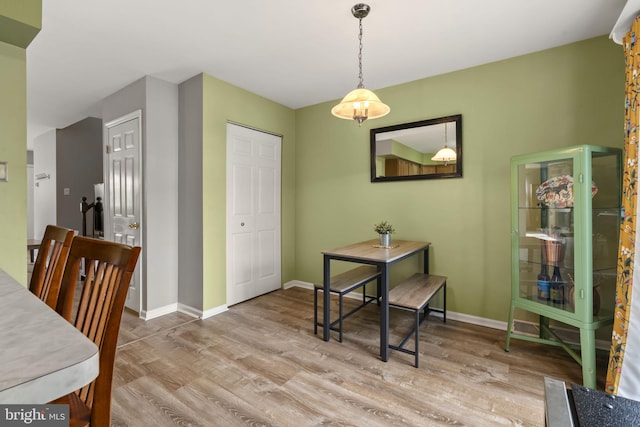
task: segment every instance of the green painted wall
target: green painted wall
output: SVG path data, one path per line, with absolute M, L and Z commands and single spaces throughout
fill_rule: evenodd
M 394 155 L 416 163 L 423 163 L 423 153 L 413 149 L 396 141 L 392 141 L 392 152 Z
M 26 48 L 40 31 L 42 18 L 42 0 L 0 0 L 0 41 L 22 48 Z
M 322 278 L 322 250 L 377 237 L 372 230 L 374 222 L 389 220 L 397 230 L 394 238 L 425 240 L 432 242 L 430 258 L 432 272 L 449 276 L 448 309 L 461 313 L 503 321 L 507 319 L 510 299 L 510 237 L 509 176 L 510 158 L 514 155 L 579 144 L 623 147 L 624 59 L 622 48 L 603 36 L 561 47 L 375 91 L 392 109 L 388 116 L 358 126 L 354 123 L 333 118 L 329 109 L 339 100 L 296 110 L 296 174 L 295 215 L 296 279 L 312 282 Z M 369 129 L 455 114 L 463 114 L 463 178 L 453 179 L 371 183 L 369 167 Z M 417 259 L 407 261 L 392 270 L 394 282 L 407 275 L 419 265 Z
M 21 283 L 26 285 L 27 269 L 26 241 L 27 237 L 27 193 L 26 170 L 27 155 L 26 138 L 26 53 L 24 49 L 0 42 L 0 102 L 0 161 L 8 163 L 8 182 L 0 182 L 0 267 Z
M 0 249 L 0 267 L 26 287 L 27 278 L 26 263 L 27 213 L 26 150 L 26 47 L 41 29 L 41 0 L 26 0 L 20 1 L 0 0 L 0 95 L 0 161 L 8 163 L 9 182 L 0 182 Z
M 294 237 L 295 229 L 295 173 L 296 169 L 295 148 L 295 114 L 293 110 L 205 74 L 203 78 L 203 263 L 203 307 L 205 311 L 226 304 L 226 125 L 228 121 L 240 124 L 282 136 L 281 210 L 282 220 L 282 282 L 294 280 L 296 254 Z

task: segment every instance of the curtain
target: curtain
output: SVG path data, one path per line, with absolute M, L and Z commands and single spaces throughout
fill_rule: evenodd
M 636 34 L 640 34 L 640 21 L 637 17 L 623 40 L 623 46 L 625 54 L 625 72 L 626 76 L 625 93 L 625 110 L 624 125 L 625 143 L 623 168 L 622 201 L 623 214 L 620 232 L 620 240 L 618 253 L 616 295 L 612 340 L 605 388 L 607 392 L 640 401 L 640 292 L 634 297 L 633 288 L 640 285 L 640 255 L 635 249 L 640 246 L 637 242 L 636 226 L 638 210 L 637 203 L 638 153 L 638 117 L 640 102 L 640 46 L 637 42 Z

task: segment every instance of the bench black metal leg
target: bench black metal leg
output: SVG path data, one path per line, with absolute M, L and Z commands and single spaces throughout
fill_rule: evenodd
M 366 284 L 372 281 L 374 278 L 370 278 L 367 282 L 356 284 L 350 288 L 340 292 L 330 292 L 327 294 L 338 294 L 339 315 L 337 320 L 331 321 L 330 316 L 330 309 L 322 311 L 328 311 L 326 320 L 329 326 L 329 331 L 335 331 L 339 332 L 339 342 L 343 342 L 343 320 L 350 316 L 364 307 L 375 299 L 375 297 L 367 295 L 366 290 Z M 362 288 L 362 303 L 345 313 L 344 301 L 343 299 L 344 295 L 360 287 Z M 318 291 L 324 291 L 324 289 L 316 286 L 314 289 L 314 334 L 317 334 L 318 326 L 323 326 L 324 331 L 324 322 L 320 323 L 318 319 L 319 300 Z M 331 303 L 329 299 L 329 303 L 326 308 L 330 308 Z M 378 277 L 378 281 L 380 281 L 379 276 Z
M 447 308 L 446 310 L 447 305 L 446 305 L 447 285 L 445 280 L 443 287 L 443 323 L 446 323 L 446 316 Z
M 402 282 L 396 286 L 410 288 L 415 294 L 414 303 L 398 300 L 398 303 L 390 302 L 390 307 L 394 307 L 413 312 L 415 317 L 415 325 L 412 329 L 397 346 L 389 344 L 387 348 L 414 355 L 414 367 L 419 368 L 419 341 L 420 337 L 419 330 L 420 325 L 427 319 L 430 311 L 442 313 L 443 317 L 443 322 L 446 323 L 446 277 L 438 276 L 425 276 L 420 274 L 416 274 L 406 281 Z M 433 296 L 443 289 L 443 309 L 428 307 Z M 404 346 L 413 337 L 414 339 L 414 351 L 408 350 Z M 427 261 L 425 257 L 425 266 Z
M 318 288 L 314 288 L 314 334 L 317 335 L 318 319 Z
M 415 367 L 418 368 L 419 366 L 419 337 L 420 315 L 420 310 L 416 310 L 416 314 L 415 321 L 416 319 L 415 330 Z
M 342 342 L 343 338 L 343 296 L 341 293 L 339 296 L 339 342 L 343 343 Z

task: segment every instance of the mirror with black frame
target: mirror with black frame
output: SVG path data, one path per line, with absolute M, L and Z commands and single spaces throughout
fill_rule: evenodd
M 462 116 L 460 114 L 408 123 L 370 129 L 371 159 L 371 182 L 450 178 L 462 177 Z

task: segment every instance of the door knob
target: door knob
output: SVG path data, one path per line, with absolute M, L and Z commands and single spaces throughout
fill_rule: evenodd
M 130 224 L 127 226 L 131 229 L 137 229 L 139 228 L 139 224 L 136 222 Z

